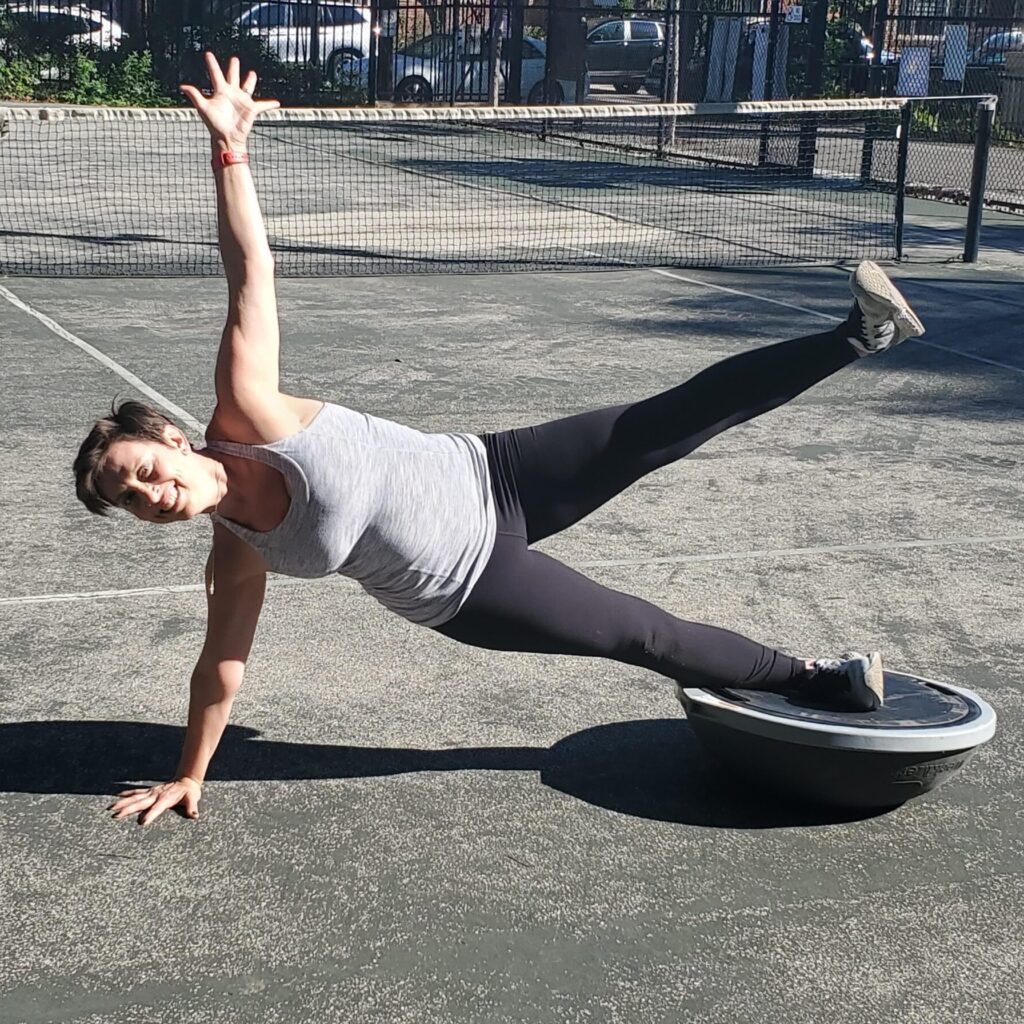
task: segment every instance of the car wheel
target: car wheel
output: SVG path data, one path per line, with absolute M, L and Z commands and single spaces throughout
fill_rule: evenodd
M 394 101 L 401 102 L 428 103 L 432 100 L 432 89 L 430 85 L 424 78 L 417 76 L 412 76 L 399 82 L 396 86 L 394 92 Z
M 617 93 L 624 94 L 634 94 L 638 92 L 642 83 L 633 81 L 623 83 L 614 83 L 614 89 Z
M 536 83 L 531 89 L 527 98 L 528 105 L 560 105 L 564 100 L 564 94 L 561 86 L 558 82 L 554 82 L 552 86 L 550 98 L 546 100 L 545 95 L 546 82 L 542 80 Z
M 329 59 L 327 67 L 328 80 L 331 86 L 338 88 L 359 84 L 359 71 L 356 63 L 361 59 L 361 55 L 355 50 L 343 50 L 333 53 Z

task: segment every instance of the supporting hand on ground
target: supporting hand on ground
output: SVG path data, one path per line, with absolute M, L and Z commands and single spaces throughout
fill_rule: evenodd
M 208 97 L 193 85 L 183 84 L 180 88 L 192 103 L 209 130 L 214 143 L 236 151 L 244 150 L 249 133 L 258 114 L 277 108 L 280 104 L 275 100 L 255 100 L 253 95 L 257 82 L 256 72 L 250 70 L 244 81 L 240 83 L 240 65 L 237 56 L 228 60 L 226 76 L 214 54 L 207 52 L 205 58 L 212 88 L 212 95 Z
M 114 812 L 112 816 L 116 820 L 141 812 L 139 823 L 144 826 L 154 821 L 167 809 L 181 806 L 181 815 L 193 819 L 199 819 L 198 804 L 201 797 L 202 787 L 197 781 L 186 775 L 176 780 L 151 787 L 126 790 L 117 795 L 121 798 L 107 808 Z

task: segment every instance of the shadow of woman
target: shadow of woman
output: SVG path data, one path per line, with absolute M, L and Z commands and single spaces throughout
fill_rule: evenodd
M 543 785 L 599 807 L 642 818 L 701 827 L 749 829 L 834 824 L 864 819 L 879 813 L 808 805 L 756 790 L 728 775 L 698 743 L 685 719 L 656 719 L 620 722 L 592 727 L 565 737 L 549 747 L 462 747 L 443 750 L 262 741 L 258 730 L 229 724 L 211 767 L 208 780 L 253 781 L 332 780 L 412 773 L 478 770 L 537 772 Z M 112 721 L 37 721 L 0 724 L 0 791 L 43 794 L 80 794 L 109 796 L 126 787 L 166 779 L 180 752 L 184 729 L 169 725 Z

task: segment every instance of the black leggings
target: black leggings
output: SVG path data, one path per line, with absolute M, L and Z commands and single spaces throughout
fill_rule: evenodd
M 455 617 L 437 628 L 444 635 L 467 644 L 491 649 L 604 657 L 647 668 L 686 684 L 786 690 L 806 678 L 805 663 L 725 629 L 682 620 L 639 598 L 604 587 L 529 546 L 572 525 L 646 474 L 685 456 L 722 431 L 779 406 L 854 361 L 858 355 L 846 339 L 849 330 L 845 323 L 832 331 L 775 344 L 728 358 L 669 391 L 639 402 L 584 413 L 538 426 L 484 435 L 497 513 L 497 535 L 494 550 L 480 579 Z

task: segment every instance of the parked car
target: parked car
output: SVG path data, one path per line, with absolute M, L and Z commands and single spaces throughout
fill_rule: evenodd
M 639 18 L 605 21 L 588 32 L 586 43 L 586 61 L 592 84 L 612 84 L 616 91 L 622 93 L 636 93 L 644 83 L 645 76 L 654 58 L 664 53 L 665 43 L 665 25 L 661 22 Z
M 103 50 L 116 49 L 127 36 L 119 23 L 105 14 L 77 4 L 18 3 L 5 8 L 3 12 L 18 29 L 31 31 L 36 28 L 41 39 L 77 46 L 92 46 Z
M 856 28 L 850 25 L 849 31 L 844 37 L 844 50 L 840 63 L 860 65 L 860 75 L 866 87 L 868 70 L 867 65 L 873 64 L 875 52 L 872 41 Z M 662 96 L 665 70 L 665 55 L 655 57 L 648 69 L 643 84 L 646 92 L 655 96 Z M 699 75 L 703 81 L 704 69 L 704 57 L 699 55 L 692 58 L 688 72 L 688 76 Z M 751 36 L 758 24 L 765 22 L 763 18 L 749 19 L 745 27 L 744 38 L 748 46 L 752 45 Z M 883 49 L 879 63 L 884 65 L 895 64 L 898 60 L 897 54 Z
M 453 78 L 458 91 L 476 97 L 486 97 L 489 90 L 489 62 L 472 53 L 456 58 L 452 36 L 430 35 L 396 50 L 394 57 L 394 99 L 398 102 L 427 103 L 450 94 Z M 545 41 L 527 37 L 522 39 L 521 92 L 530 104 L 542 101 L 546 61 Z M 367 84 L 369 72 L 369 59 L 348 61 L 342 66 L 340 84 Z M 508 61 L 502 60 L 499 76 L 499 90 L 503 93 L 508 74 Z M 555 94 L 548 102 L 559 103 L 563 100 L 561 87 L 554 83 Z
M 848 34 L 846 52 L 842 59 L 849 63 L 855 63 L 870 64 L 874 63 L 875 51 L 873 41 L 857 28 L 851 26 Z M 884 49 L 881 52 L 879 63 L 885 65 L 895 63 L 898 58 L 894 52 Z
M 312 57 L 312 15 L 316 9 L 312 3 L 265 2 L 254 4 L 235 20 L 238 29 L 259 37 L 282 63 L 308 63 Z M 369 56 L 371 37 L 371 8 L 328 1 L 317 4 L 319 17 L 317 34 L 320 63 L 330 80 L 337 81 L 342 76 L 344 63 Z
M 1006 53 L 1024 51 L 1024 30 L 1015 30 L 996 33 L 986 38 L 984 42 L 972 52 L 969 58 L 969 64 L 993 67 L 1003 67 L 1006 62 Z
M 661 97 L 664 92 L 664 82 L 666 59 L 663 55 L 654 59 L 651 63 L 645 76 L 643 85 L 645 92 L 653 96 Z

